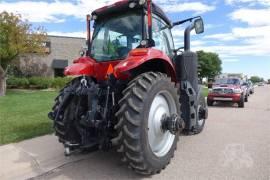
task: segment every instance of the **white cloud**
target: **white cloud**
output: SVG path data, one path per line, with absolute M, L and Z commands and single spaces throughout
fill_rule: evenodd
M 220 33 L 216 34 L 213 34 L 204 36 L 204 39 L 210 39 L 222 41 L 228 41 L 235 40 L 235 38 L 232 33 Z
M 221 57 L 229 55 L 229 56 L 233 56 L 237 57 L 242 56 L 263 56 L 267 54 L 268 53 L 269 55 L 269 50 L 268 50 L 265 48 L 261 48 L 256 45 L 258 44 L 254 44 L 250 45 L 220 45 L 202 46 L 197 46 L 192 48 L 192 50 L 198 51 L 196 50 L 202 50 L 207 51 L 214 52 L 218 53 Z
M 211 29 L 218 28 L 224 26 L 223 24 L 206 24 L 204 25 L 205 29 Z
M 243 3 L 246 4 L 253 5 L 257 4 L 266 5 L 270 5 L 270 1 L 268 0 L 225 0 L 226 4 L 232 5 L 236 5 L 241 3 L 242 5 Z
M 30 1 L 8 2 L 0 2 L 0 11 L 6 11 L 21 14 L 24 19 L 28 19 L 31 22 L 44 22 L 57 23 L 65 21 L 68 16 L 72 16 L 77 18 L 84 19 L 87 14 L 94 10 L 98 8 L 117 1 L 118 0 L 104 0 L 96 1 L 94 4 L 93 1 L 83 0 L 78 0 L 74 1 L 55 1 L 51 2 L 41 1 Z
M 176 4 L 171 4 L 163 6 L 163 9 L 167 12 L 175 13 L 178 12 L 187 12 L 187 11 L 191 12 L 195 12 L 195 14 L 202 14 L 211 11 L 215 10 L 215 6 L 211 5 L 204 4 L 200 2 L 191 2 L 179 3 L 179 2 Z
M 232 28 L 230 32 L 214 34 L 204 36 L 203 39 L 208 40 L 214 40 L 212 43 L 216 45 L 210 45 L 198 46 L 194 47 L 195 50 L 204 49 L 202 50 L 217 52 L 224 61 L 225 62 L 235 62 L 239 57 L 244 56 L 250 56 L 254 57 L 265 56 L 270 57 L 270 22 L 267 17 L 270 17 L 270 8 L 266 8 L 261 9 L 241 8 L 237 9 L 228 16 L 235 21 L 240 21 L 246 23 L 248 27 L 236 27 Z M 233 4 L 238 3 L 250 3 L 252 0 L 227 0 L 227 3 Z M 266 1 L 261 1 L 257 0 L 252 2 L 254 2 L 266 5 L 268 1 L 270 6 L 270 0 Z M 221 42 L 221 44 L 217 43 Z
M 224 35 L 223 39 L 218 37 L 220 35 L 211 35 L 209 36 L 218 41 L 226 40 L 231 39 L 238 43 L 232 46 L 230 45 L 226 46 L 210 47 L 215 49 L 224 54 L 235 55 L 266 56 L 270 56 L 270 33 L 269 35 L 270 29 L 270 22 L 267 17 L 270 17 L 270 8 L 257 9 L 245 8 L 239 8 L 230 14 L 229 16 L 232 20 L 247 23 L 248 27 L 238 27 L 232 28 L 231 32 L 223 34 Z M 251 2 L 251 0 L 232 0 L 228 3 L 236 3 L 238 2 L 247 3 Z M 258 0 L 254 2 L 266 5 L 268 3 L 270 6 L 270 0 Z
M 239 21 L 247 23 L 252 26 L 259 26 L 266 25 L 270 25 L 270 22 L 268 17 L 270 17 L 270 8 L 260 9 L 252 9 L 243 8 L 239 9 L 230 14 L 231 19 L 235 20 L 239 20 Z
M 224 62 L 238 62 L 240 60 L 238 59 L 229 59 L 231 58 L 227 59 L 225 58 L 221 60 Z
M 175 36 L 179 37 L 183 37 L 184 35 L 184 28 L 178 28 L 176 27 L 172 29 L 172 33 L 175 38 Z
M 193 40 L 195 41 L 191 41 L 191 46 L 201 46 L 206 44 L 206 42 L 202 40 Z
M 211 39 L 221 41 L 227 41 L 238 40 L 257 39 L 265 39 L 265 41 L 268 41 L 270 37 L 269 33 L 267 32 L 270 32 L 270 26 L 262 26 L 258 27 L 250 27 L 244 28 L 240 27 L 232 28 L 232 31 L 229 33 L 223 33 L 207 35 L 202 38 L 207 39 Z
M 26 1 L 22 1 L 20 2 L 12 2 L 14 3 L 2 2 L 0 5 L 0 11 L 6 11 L 21 14 L 23 18 L 27 19 L 31 22 L 62 22 L 65 20 L 62 18 L 57 16 L 62 15 L 66 15 L 66 16 L 70 15 L 75 12 L 76 7 L 72 4 L 68 2 L 61 2 L 63 3 L 57 2 L 50 3 L 44 2 L 36 2 Z
M 64 1 L 56 0 L 52 2 L 42 1 L 34 1 L 26 0 L 28 1 L 8 2 L 0 2 L 0 11 L 6 11 L 21 14 L 24 19 L 28 19 L 31 22 L 42 22 L 57 23 L 65 21 L 70 15 L 79 19 L 84 19 L 86 14 L 88 14 L 92 11 L 96 9 L 113 3 L 119 0 L 99 0 L 94 2 L 89 0 L 84 0 Z M 187 2 L 179 4 L 179 1 L 175 0 L 163 1 L 165 0 L 158 0 L 158 4 L 162 5 L 162 8 L 169 12 L 180 12 L 189 11 L 201 14 L 210 11 L 214 10 L 216 8 L 213 6 L 207 5 L 200 2 Z
M 270 25 L 266 26 L 255 27 L 241 28 L 233 28 L 232 31 L 233 36 L 237 38 L 263 38 L 268 40 L 270 39 L 266 39 L 270 37 L 269 33 L 270 31 Z
M 236 57 L 243 56 L 254 56 L 252 57 L 261 56 L 266 56 L 270 57 L 270 34 L 267 32 L 270 32 L 270 26 L 264 26 L 260 27 L 237 28 L 233 28 L 231 33 L 218 34 L 210 35 L 203 37 L 203 39 L 211 39 L 211 38 L 215 40 L 216 44 L 217 45 L 207 45 L 207 44 L 203 46 L 195 46 L 194 49 L 197 50 L 204 49 L 202 50 L 217 52 L 222 58 L 227 59 L 235 59 Z M 234 42 L 238 42 L 233 44 L 228 42 L 229 38 L 230 39 L 234 40 Z M 217 44 L 218 42 L 222 42 L 225 44 L 219 45 Z

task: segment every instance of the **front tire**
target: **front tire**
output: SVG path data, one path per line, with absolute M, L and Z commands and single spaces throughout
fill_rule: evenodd
M 128 166 L 138 173 L 143 174 L 150 175 L 158 173 L 167 166 L 174 155 L 177 144 L 179 133 L 174 135 L 167 131 L 162 131 L 161 126 L 161 121 L 162 115 L 167 114 L 165 115 L 178 114 L 180 117 L 180 103 L 178 102 L 179 98 L 175 85 L 166 75 L 161 73 L 148 72 L 138 76 L 134 80 L 129 83 L 127 88 L 123 92 L 123 97 L 119 102 L 120 108 L 116 115 L 120 121 L 115 127 L 118 131 L 119 135 L 118 151 L 122 156 L 122 161 L 126 162 Z
M 213 106 L 214 101 L 207 98 L 207 105 L 209 106 Z
M 248 102 L 248 93 L 245 97 L 244 101 L 247 102 Z
M 244 102 L 244 96 L 242 95 L 239 102 L 238 103 L 238 107 L 240 108 L 244 108 L 244 104 L 245 100 Z

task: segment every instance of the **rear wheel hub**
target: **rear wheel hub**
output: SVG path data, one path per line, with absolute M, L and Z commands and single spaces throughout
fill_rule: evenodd
M 175 101 L 169 92 L 165 91 L 161 91 L 163 92 L 158 93 L 153 100 L 150 108 L 148 120 L 148 138 L 150 146 L 152 150 L 152 151 L 156 156 L 161 157 L 167 154 L 169 150 L 170 150 L 175 138 L 176 133 L 179 131 L 178 124 L 180 124 L 180 118 L 178 118 L 176 106 Z M 174 114 L 171 116 L 169 115 Z
M 161 127 L 163 131 L 168 131 L 172 134 L 176 134 L 181 131 L 184 127 L 184 121 L 176 114 L 170 115 L 172 116 L 166 116 L 168 115 L 164 114 L 161 121 L 162 124 Z

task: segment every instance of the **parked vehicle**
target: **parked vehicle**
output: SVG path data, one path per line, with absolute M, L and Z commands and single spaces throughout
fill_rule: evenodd
M 213 106 L 214 102 L 221 101 L 233 102 L 238 103 L 238 106 L 242 108 L 244 107 L 244 103 L 248 101 L 248 92 L 247 87 L 240 78 L 223 78 L 221 79 L 217 79 L 213 85 L 213 89 L 209 91 L 208 97 L 207 98 L 207 102 L 208 106 Z
M 254 94 L 255 90 L 254 91 L 254 86 L 252 82 L 253 81 L 248 80 L 247 83 L 248 93 L 250 94 Z
M 259 82 L 258 85 L 259 86 L 264 86 L 264 83 L 263 82 Z
M 190 32 L 195 29 L 197 34 L 204 32 L 203 20 L 199 16 L 172 23 L 158 6 L 149 0 L 122 0 L 112 5 L 95 10 L 92 14 L 87 16 L 87 35 L 88 49 L 86 56 L 75 60 L 73 65 L 69 66 L 65 69 L 65 75 L 77 77 L 63 89 L 55 100 L 55 104 L 48 116 L 53 120 L 55 132 L 60 142 L 64 144 L 66 155 L 70 154 L 74 149 L 108 150 L 115 146 L 122 157 L 122 161 L 138 173 L 149 175 L 158 173 L 168 165 L 176 148 L 179 134 L 182 130 L 189 134 L 198 134 L 203 130 L 207 114 L 207 106 L 201 88 L 198 84 L 198 76 L 197 69 L 198 65 L 196 53 L 190 51 Z M 190 22 L 184 33 L 184 48 L 174 48 L 173 38 L 171 34 L 171 29 L 186 22 Z M 90 23 L 95 27 L 92 38 L 90 38 Z

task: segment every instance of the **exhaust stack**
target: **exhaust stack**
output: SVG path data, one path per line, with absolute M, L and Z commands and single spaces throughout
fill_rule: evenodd
M 149 40 L 152 41 L 152 1 L 151 0 L 147 0 L 147 10 L 148 24 L 148 28 Z
M 86 55 L 89 56 L 90 54 L 91 48 L 90 50 L 91 44 L 91 24 L 90 23 L 91 19 L 91 15 L 88 14 L 86 17 L 86 19 L 87 23 L 86 21 L 87 27 L 87 49 L 88 47 Z
M 190 33 L 195 27 L 194 23 L 190 24 L 185 30 L 184 35 L 184 50 L 186 51 L 190 51 Z

